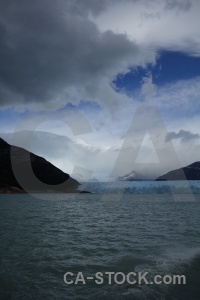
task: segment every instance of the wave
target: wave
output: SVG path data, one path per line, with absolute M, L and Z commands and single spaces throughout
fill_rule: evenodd
M 155 275 L 161 275 L 162 277 L 166 275 L 185 275 L 186 279 L 186 284 L 166 285 L 167 284 L 155 285 L 156 284 L 150 285 L 143 284 L 141 285 L 126 285 L 124 290 L 121 291 L 123 295 L 124 299 L 147 300 L 199 300 L 200 290 L 199 273 L 200 275 L 200 248 L 191 248 L 187 249 L 169 249 L 163 253 L 158 257 L 150 255 L 145 258 L 141 259 L 142 258 L 137 259 L 134 257 L 125 257 L 119 260 L 119 265 L 132 265 L 135 272 L 149 272 L 148 277 L 149 280 L 152 281 Z

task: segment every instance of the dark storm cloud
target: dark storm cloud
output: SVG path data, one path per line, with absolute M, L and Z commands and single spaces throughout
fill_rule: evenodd
M 198 134 L 191 133 L 190 131 L 180 130 L 178 133 L 174 132 L 168 132 L 165 139 L 166 142 L 170 141 L 174 139 L 180 139 L 182 143 L 183 142 L 188 142 L 195 139 L 199 139 L 200 137 L 200 135 Z
M 96 25 L 87 18 L 89 14 L 95 15 L 104 10 L 109 1 L 83 0 L 85 1 L 77 0 L 33 0 L 1 0 L 0 5 L 0 105 L 5 106 L 21 104 L 25 106 L 28 104 L 44 107 L 53 108 L 61 107 L 67 102 L 77 103 L 81 96 L 90 98 L 95 97 L 95 94 L 104 78 L 110 78 L 118 71 L 124 68 L 139 55 L 139 48 L 133 43 L 124 34 L 115 34 L 111 31 L 100 33 Z

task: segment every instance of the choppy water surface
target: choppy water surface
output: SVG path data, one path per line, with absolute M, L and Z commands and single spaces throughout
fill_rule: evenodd
M 0 251 L 1 257 L 0 280 L 0 299 L 117 299 L 200 300 L 200 205 L 199 182 L 193 183 L 195 201 L 187 201 L 187 193 L 182 201 L 174 201 L 173 195 L 167 192 L 165 187 L 166 183 L 160 183 L 159 187 L 157 182 L 155 187 L 166 191 L 158 193 L 152 185 L 149 194 L 144 183 L 144 193 L 142 193 L 142 183 L 138 183 L 138 194 L 133 188 L 134 182 L 123 185 L 123 195 L 119 197 L 119 185 L 115 186 L 118 192 L 113 189 L 106 196 L 100 192 L 96 194 L 62 195 L 50 195 L 48 200 L 41 200 L 28 195 L 1 195 L 0 200 L 0 222 L 1 238 Z M 63 280 L 63 275 L 68 271 L 75 273 L 81 271 L 86 276 L 93 276 L 97 272 L 131 272 L 148 271 L 150 277 L 156 274 L 185 274 L 187 279 L 187 285 L 131 285 L 127 283 L 120 285 L 113 283 L 109 285 L 106 280 L 103 285 L 97 285 L 94 281 L 86 280 L 86 284 L 66 285 Z M 98 183 L 95 190 L 102 191 L 105 185 Z M 124 191 L 129 184 L 129 193 Z M 177 191 L 181 184 L 177 183 Z M 135 191 L 130 193 L 131 188 Z

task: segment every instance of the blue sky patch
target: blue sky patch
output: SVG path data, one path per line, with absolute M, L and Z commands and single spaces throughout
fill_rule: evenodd
M 130 96 L 135 96 L 139 93 L 143 79 L 143 78 L 149 76 L 147 75 L 152 74 L 153 83 L 157 85 L 158 87 L 167 84 L 175 82 L 181 80 L 185 80 L 200 76 L 200 58 L 198 57 L 190 56 L 184 53 L 178 52 L 165 51 L 161 51 L 158 56 L 157 61 L 155 66 L 150 64 L 145 68 L 140 67 L 134 68 L 130 68 L 130 71 L 124 75 L 125 74 L 118 74 L 113 82 L 115 89 L 119 92 L 123 92 Z

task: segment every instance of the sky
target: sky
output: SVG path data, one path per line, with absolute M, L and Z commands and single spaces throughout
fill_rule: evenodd
M 154 178 L 177 167 L 185 166 L 200 159 L 200 30 L 199 23 L 200 1 L 194 0 L 83 0 L 1 0 L 0 5 L 0 136 L 9 142 L 25 148 L 44 157 L 63 170 L 81 181 L 97 178 L 99 180 L 110 180 L 134 170 L 144 173 L 149 178 Z

